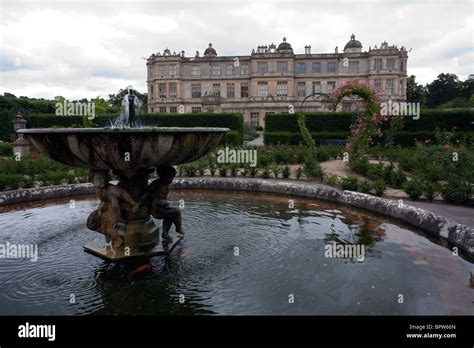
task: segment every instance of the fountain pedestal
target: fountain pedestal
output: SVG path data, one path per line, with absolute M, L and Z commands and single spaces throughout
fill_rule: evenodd
M 84 247 L 86 251 L 110 261 L 117 261 L 132 257 L 151 256 L 169 253 L 183 237 L 172 228 L 169 232 L 173 241 L 161 240 L 160 232 L 155 219 L 166 219 L 167 228 L 173 224 L 183 233 L 179 209 L 166 205 L 167 186 L 172 182 L 166 180 L 148 185 L 149 174 L 156 168 L 174 168 L 171 166 L 192 162 L 204 156 L 217 147 L 228 128 L 174 128 L 151 127 L 137 129 L 131 128 L 111 128 L 21 129 L 16 132 L 23 135 L 38 150 L 56 161 L 74 167 L 88 168 L 95 175 L 92 181 L 96 187 L 100 201 L 99 207 L 88 216 L 87 223 L 89 229 L 106 235 L 92 241 Z M 117 174 L 119 181 L 118 185 L 110 184 L 109 171 Z M 159 174 L 160 179 L 166 176 Z
M 113 248 L 111 244 L 104 241 L 103 237 L 100 237 L 89 243 L 84 246 L 84 250 L 109 261 L 119 261 L 135 257 L 148 257 L 167 254 L 171 252 L 183 237 L 174 231 L 170 231 L 170 235 L 174 238 L 172 242 L 163 241 L 159 242 L 154 246 L 146 247 L 129 247 L 129 249 L 125 246 L 117 249 Z

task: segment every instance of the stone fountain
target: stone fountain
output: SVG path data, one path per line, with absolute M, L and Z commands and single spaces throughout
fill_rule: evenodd
M 116 261 L 139 256 L 153 256 L 170 252 L 184 235 L 179 209 L 170 206 L 166 200 L 169 185 L 175 176 L 173 165 L 188 163 L 203 157 L 215 148 L 229 129 L 225 128 L 188 128 L 136 127 L 137 123 L 135 118 L 137 106 L 136 97 L 130 90 L 123 100 L 126 109 L 112 128 L 69 128 L 21 129 L 16 132 L 22 134 L 35 148 L 55 161 L 74 167 L 86 168 L 90 170 L 90 178 L 96 188 L 100 202 L 99 207 L 90 214 L 87 220 L 88 228 L 105 235 L 105 239 L 95 240 L 85 246 L 85 250 L 110 261 Z M 163 219 L 163 231 L 161 241 L 156 219 Z M 110 170 L 118 178 L 118 184 L 110 183 Z M 160 177 L 149 184 L 150 177 L 155 171 Z M 172 223 L 176 226 L 176 231 L 170 232 Z

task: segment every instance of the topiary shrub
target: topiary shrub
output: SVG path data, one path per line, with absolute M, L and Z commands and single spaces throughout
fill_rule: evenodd
M 357 191 L 359 182 L 358 178 L 354 176 L 348 176 L 350 177 L 343 178 L 340 183 L 341 187 L 341 189 L 346 190 L 353 191 Z
M 423 188 L 422 183 L 419 179 L 415 179 L 407 181 L 402 185 L 402 187 L 405 193 L 407 193 L 410 198 L 414 200 L 418 199 L 423 193 Z
M 446 202 L 455 203 L 464 203 L 468 201 L 472 192 L 471 186 L 460 177 L 450 177 L 445 185 L 442 187 L 441 192 L 442 196 Z

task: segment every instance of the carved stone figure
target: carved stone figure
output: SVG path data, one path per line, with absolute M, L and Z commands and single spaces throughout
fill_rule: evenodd
M 169 191 L 169 185 L 173 180 L 176 174 L 176 170 L 171 166 L 156 167 L 156 169 L 159 179 L 154 180 L 148 187 L 147 191 L 144 196 L 140 199 L 140 204 L 144 204 L 147 205 L 151 215 L 157 219 L 163 219 L 163 229 L 162 236 L 164 240 L 172 241 L 172 237 L 169 235 L 169 231 L 172 225 L 174 224 L 178 233 L 184 235 L 184 230 L 182 224 L 181 212 L 179 208 L 171 207 L 168 202 L 167 198 Z
M 100 202 L 98 209 L 92 212 L 89 216 L 87 222 L 88 228 L 104 234 L 107 242 L 112 241 L 113 248 L 118 248 L 122 246 L 123 242 L 122 236 L 120 236 L 119 231 L 116 227 L 116 223 L 121 219 L 120 203 L 123 202 L 126 209 L 134 213 L 138 211 L 139 205 L 130 195 L 126 190 L 118 186 L 110 184 L 110 177 L 107 171 L 101 171 L 91 170 L 90 175 L 92 181 L 95 187 L 97 187 L 97 192 Z

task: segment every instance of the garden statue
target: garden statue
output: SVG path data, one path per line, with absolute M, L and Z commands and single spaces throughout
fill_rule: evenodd
M 92 212 L 89 216 L 87 221 L 87 225 L 89 229 L 97 231 L 104 234 L 107 242 L 112 241 L 113 248 L 120 248 L 123 243 L 123 238 L 120 234 L 117 225 L 121 218 L 120 203 L 123 202 L 126 209 L 133 213 L 137 212 L 139 208 L 139 204 L 134 200 L 126 190 L 118 186 L 109 183 L 110 179 L 108 171 L 102 170 L 91 170 L 90 174 L 90 178 L 97 190 L 97 192 L 100 202 L 98 209 Z
M 169 187 L 176 174 L 176 170 L 171 166 L 161 166 L 156 168 L 159 178 L 155 180 L 149 185 L 145 194 L 140 201 L 140 204 L 143 204 L 147 206 L 151 215 L 157 219 L 163 219 L 163 227 L 162 238 L 168 241 L 172 241 L 172 237 L 169 235 L 169 231 L 173 223 L 177 231 L 180 235 L 184 235 L 184 230 L 182 224 L 181 212 L 179 208 L 175 208 L 170 206 L 167 200 L 167 198 L 169 191 Z

